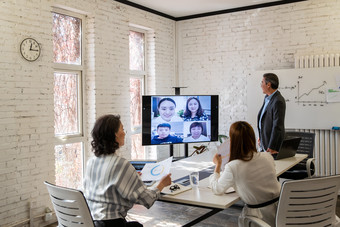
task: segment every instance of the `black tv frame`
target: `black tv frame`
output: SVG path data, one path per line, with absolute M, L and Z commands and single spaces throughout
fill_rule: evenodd
M 207 96 L 211 97 L 211 120 L 210 118 L 211 126 L 211 136 L 210 141 L 203 141 L 206 142 L 211 142 L 218 141 L 218 131 L 219 125 L 218 127 L 219 109 L 219 96 L 217 95 L 143 95 L 142 98 L 142 145 L 145 146 L 152 146 L 157 145 L 155 144 L 151 144 L 151 127 L 152 97 L 176 97 L 181 96 L 181 97 L 185 96 L 188 97 Z M 196 142 L 183 142 L 179 143 L 161 144 L 157 144 L 158 145 L 168 145 L 179 144 L 198 143 Z

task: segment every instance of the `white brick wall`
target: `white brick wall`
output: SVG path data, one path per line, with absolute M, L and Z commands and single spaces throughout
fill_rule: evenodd
M 268 69 L 294 68 L 294 55 L 337 53 L 340 49 L 339 37 L 340 33 L 340 0 L 312 0 L 303 2 L 260 9 L 257 9 L 177 22 L 178 31 L 179 86 L 187 86 L 188 88 L 182 90 L 187 94 L 193 93 L 206 94 L 220 94 L 220 133 L 227 133 L 231 123 L 237 120 L 246 120 L 246 76 L 255 70 Z
M 93 1 L 89 0 L 77 0 L 73 1 L 59 0 L 54 1 L 44 0 L 36 0 L 28 1 L 21 0 L 17 1 L 1 1 L 0 6 L 0 72 L 2 80 L 0 87 L 1 94 L 0 99 L 1 108 L 0 113 L 0 146 L 0 226 L 4 226 L 25 220 L 29 217 L 28 202 L 33 201 L 36 215 L 41 214 L 46 206 L 52 207 L 43 180 L 54 182 L 54 142 L 53 89 L 52 26 L 52 7 L 55 6 L 86 14 L 85 32 L 86 54 L 85 86 L 86 92 L 85 100 L 86 104 L 86 135 L 88 136 L 95 120 L 100 115 L 109 113 L 120 114 L 126 129 L 130 129 L 129 110 L 129 93 L 128 42 L 129 22 L 152 28 L 156 34 L 155 42 L 156 56 L 160 61 L 154 63 L 156 72 L 152 74 L 154 80 L 157 72 L 163 72 L 158 76 L 160 80 L 169 82 L 166 86 L 162 83 L 156 84 L 155 90 L 165 89 L 166 92 L 171 91 L 169 84 L 173 84 L 174 66 L 174 21 L 148 13 L 108 0 Z M 21 58 L 19 47 L 22 38 L 33 37 L 42 45 L 42 54 L 36 62 L 30 63 Z M 127 143 L 120 153 L 129 158 L 130 145 L 128 133 Z
M 178 56 L 179 84 L 175 84 L 175 22 L 110 0 L 70 0 L 35 0 L 27 1 L 0 1 L 0 73 L 2 80 L 0 84 L 0 123 L 1 127 L 0 136 L 0 227 L 5 225 L 28 218 L 28 200 L 36 201 L 36 213 L 42 212 L 45 207 L 50 205 L 43 180 L 54 181 L 53 75 L 51 21 L 52 4 L 86 13 L 86 84 L 86 136 L 90 133 L 94 120 L 100 115 L 108 113 L 120 114 L 126 129 L 130 128 L 129 114 L 128 65 L 128 37 L 129 23 L 137 24 L 154 29 L 155 69 L 148 78 L 149 85 L 154 87 L 149 90 L 147 94 L 173 94 L 172 85 L 189 86 L 182 90 L 182 94 L 219 94 L 221 107 L 220 112 L 220 132 L 225 134 L 231 122 L 246 117 L 246 75 L 255 70 L 261 69 L 294 67 L 294 54 L 303 55 L 334 53 L 339 52 L 340 22 L 340 0 L 313 0 L 292 4 L 178 22 Z M 28 63 L 20 56 L 19 49 L 20 41 L 27 36 L 35 38 L 42 44 L 42 55 L 36 62 Z M 129 157 L 129 140 L 122 151 L 124 156 Z

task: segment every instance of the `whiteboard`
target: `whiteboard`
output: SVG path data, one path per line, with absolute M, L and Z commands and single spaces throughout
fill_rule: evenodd
M 340 102 L 328 102 L 327 95 L 329 95 L 329 89 L 339 89 L 339 85 L 340 71 L 340 67 L 334 67 L 330 68 L 319 68 L 297 69 L 270 70 L 266 71 L 257 71 L 247 76 L 247 120 L 255 129 L 257 126 L 257 115 L 263 103 L 264 97 L 260 84 L 264 73 L 273 72 L 279 77 L 279 90 L 285 99 L 286 101 L 286 107 L 285 128 L 311 129 L 330 129 L 334 126 L 340 126 Z M 339 96 L 340 92 L 334 94 Z

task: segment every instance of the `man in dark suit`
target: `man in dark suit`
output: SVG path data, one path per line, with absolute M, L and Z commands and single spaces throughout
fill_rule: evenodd
M 261 87 L 265 96 L 264 102 L 258 114 L 257 121 L 259 136 L 258 142 L 260 147 L 262 151 L 266 151 L 273 154 L 278 153 L 283 141 L 285 133 L 285 128 L 284 124 L 285 116 L 286 105 L 285 100 L 278 90 L 279 80 L 276 74 L 270 73 L 265 73 L 261 82 Z

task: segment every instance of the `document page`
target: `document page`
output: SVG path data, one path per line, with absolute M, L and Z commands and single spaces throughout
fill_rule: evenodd
M 167 159 L 157 163 L 146 163 L 144 167 L 141 171 L 142 175 L 141 174 L 142 181 L 156 181 L 160 180 L 163 176 L 167 175 L 170 171 L 171 166 L 173 157 L 171 157 Z

